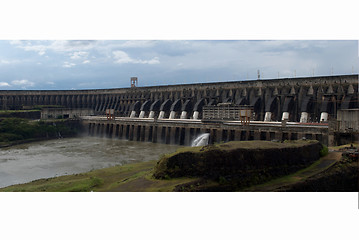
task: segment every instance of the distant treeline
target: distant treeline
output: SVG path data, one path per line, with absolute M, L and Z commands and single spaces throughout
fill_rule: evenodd
M 37 110 L 37 109 L 35 110 L 0 110 L 0 118 L 18 118 L 35 119 L 40 119 L 41 115 L 41 110 Z
M 65 121 L 56 121 L 51 122 L 39 121 L 31 121 L 26 119 L 18 118 L 2 118 L 0 121 L 0 142 L 2 145 L 18 141 L 32 139 L 41 139 L 63 137 L 75 136 L 80 130 L 79 124 L 73 122 Z

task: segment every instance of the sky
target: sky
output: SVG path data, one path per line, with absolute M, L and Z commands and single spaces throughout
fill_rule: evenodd
M 52 90 L 117 88 L 130 87 L 130 77 L 138 77 L 138 86 L 146 86 L 217 82 L 235 80 L 253 80 L 258 78 L 257 74 L 259 69 L 261 79 L 344 74 L 358 73 L 358 41 L 354 40 L 0 40 L 0 90 Z

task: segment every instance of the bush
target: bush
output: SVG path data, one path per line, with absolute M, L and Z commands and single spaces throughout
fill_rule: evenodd
M 327 146 L 326 146 L 322 144 L 322 149 L 320 151 L 320 157 L 323 157 L 327 155 L 329 151 Z
M 56 126 L 51 123 L 47 123 L 43 121 L 31 122 L 25 119 L 15 118 L 6 118 L 4 119 L 0 119 L 0 141 L 5 142 L 26 139 L 36 138 L 40 138 L 57 137 L 58 133 L 60 132 L 62 136 L 72 136 L 77 133 L 76 129 L 69 126 L 64 123 L 58 123 Z
M 0 142 L 7 142 L 12 141 L 21 140 L 24 138 L 21 136 L 16 134 L 10 133 L 0 133 Z
M 104 182 L 105 181 L 101 178 L 95 177 L 91 177 L 90 180 L 90 187 L 94 187 L 102 185 Z

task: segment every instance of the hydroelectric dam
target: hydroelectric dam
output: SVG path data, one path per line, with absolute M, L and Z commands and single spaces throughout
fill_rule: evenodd
M 334 144 L 334 134 L 337 128 L 337 114 L 342 110 L 358 108 L 358 74 L 346 75 L 289 78 L 243 81 L 231 81 L 225 82 L 124 88 L 86 90 L 38 90 L 0 91 L 0 110 L 13 110 L 30 108 L 37 105 L 46 106 L 56 106 L 72 111 L 67 117 L 79 117 L 90 135 L 97 135 L 139 141 L 149 141 L 170 144 L 190 145 L 191 141 L 201 133 L 210 133 L 210 142 L 217 142 L 235 140 L 277 140 L 316 139 L 325 144 L 330 145 Z M 235 118 L 234 114 L 232 119 L 217 114 L 215 119 L 206 119 L 206 109 L 219 106 L 225 108 L 233 105 L 239 107 L 243 106 L 251 110 L 248 124 Z M 49 108 L 46 113 L 49 118 L 55 117 L 59 110 Z M 112 115 L 106 118 L 106 110 L 112 110 Z

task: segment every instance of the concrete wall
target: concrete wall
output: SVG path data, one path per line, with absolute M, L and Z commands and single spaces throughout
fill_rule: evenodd
M 338 127 L 338 132 L 345 133 L 359 133 L 359 109 L 347 109 L 343 110 L 339 110 L 337 115 Z
M 338 109 L 358 107 L 358 75 L 341 75 L 339 76 L 330 76 L 247 81 L 241 81 L 195 84 L 164 86 L 107 89 L 89 90 L 43 91 L 0 91 L 0 109 L 22 109 L 28 106 L 41 105 L 55 105 L 67 108 L 90 108 L 97 114 L 104 114 L 107 108 L 115 109 L 117 116 L 130 116 L 132 112 L 134 117 L 143 116 L 147 117 L 151 114 L 146 108 L 141 115 L 137 106 L 146 103 L 153 103 L 158 100 L 160 104 L 168 100 L 175 104 L 173 114 L 170 114 L 170 107 L 163 112 L 165 117 L 173 116 L 175 118 L 182 116 L 180 107 L 186 107 L 186 113 L 185 118 L 192 118 L 194 114 L 194 108 L 201 102 L 206 105 L 226 102 L 230 102 L 241 105 L 253 105 L 256 120 L 281 121 L 283 117 L 291 121 L 318 122 L 322 120 L 327 121 L 335 117 Z M 151 116 L 159 117 L 159 110 L 155 110 Z M 201 116 L 201 108 L 198 115 Z
M 94 113 L 93 109 L 67 109 L 59 108 L 61 109 L 53 108 L 43 108 L 41 112 L 41 119 L 50 119 L 63 118 L 61 119 L 70 118 L 76 118 L 81 116 L 85 116 L 94 115 Z
M 194 139 L 203 133 L 210 133 L 210 143 L 233 141 L 264 140 L 270 141 L 275 140 L 282 141 L 287 140 L 310 139 L 317 140 L 324 144 L 328 145 L 328 126 L 293 125 L 256 123 L 257 124 L 246 125 L 222 122 L 192 122 L 160 120 L 134 120 L 130 119 L 102 120 L 93 120 L 88 118 L 83 120 L 84 127 L 90 136 L 106 137 L 113 138 L 124 139 L 134 141 L 144 141 L 168 144 L 191 145 Z

